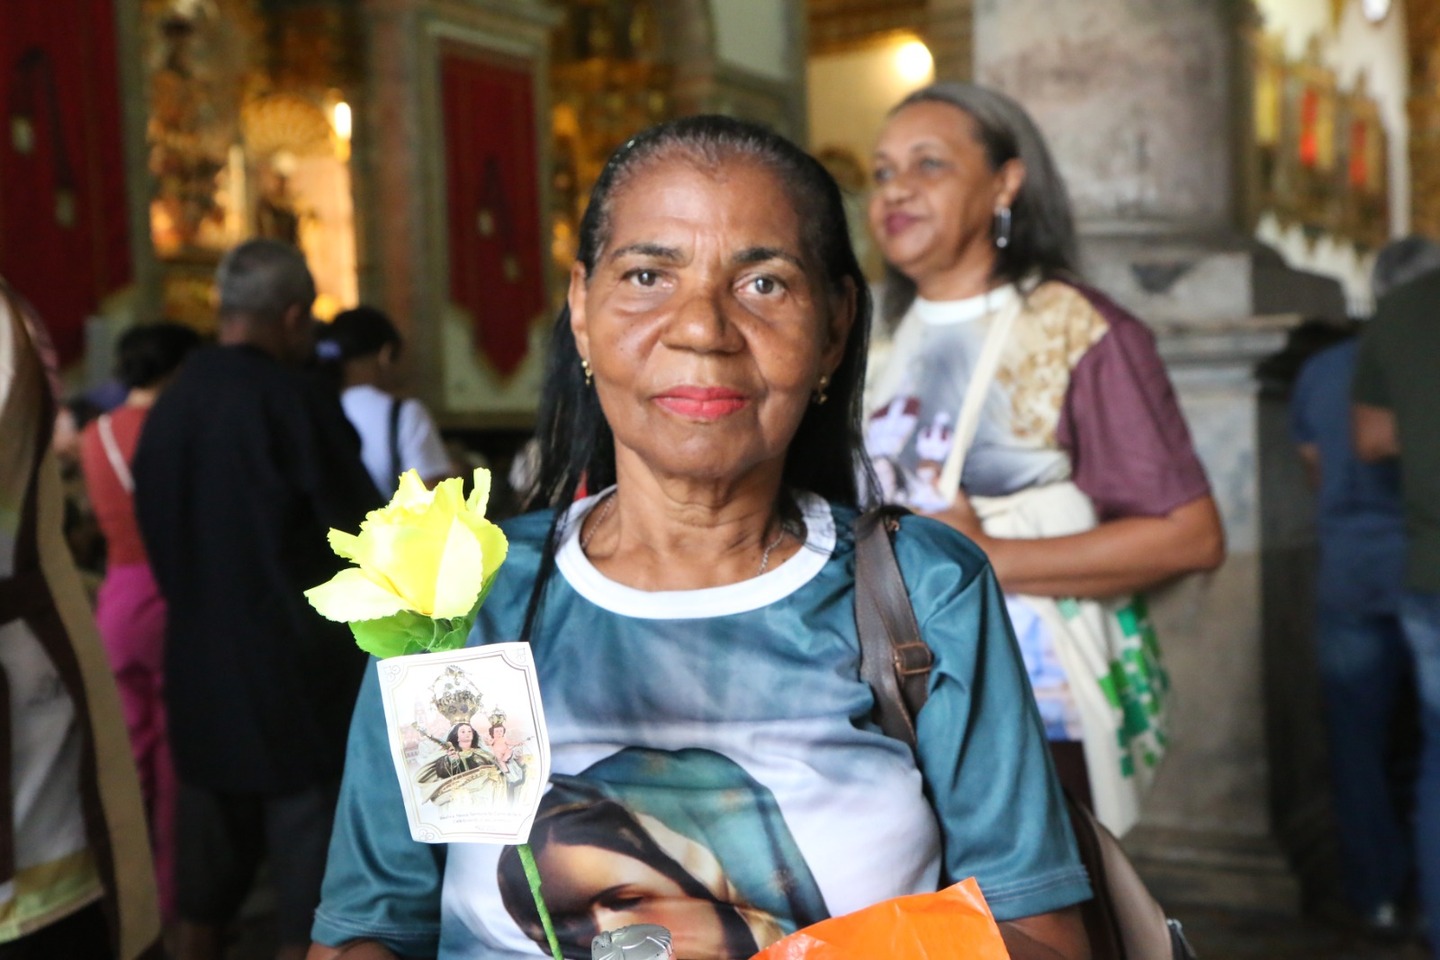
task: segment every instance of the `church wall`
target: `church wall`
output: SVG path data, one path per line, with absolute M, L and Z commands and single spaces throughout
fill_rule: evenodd
M 811 147 L 817 151 L 835 147 L 846 149 L 862 162 L 867 161 L 886 113 L 906 94 L 933 79 L 933 69 L 922 76 L 908 79 L 896 68 L 897 43 L 886 43 L 811 57 L 808 64 L 807 93 Z
M 1408 232 L 1410 219 L 1410 160 L 1406 145 L 1410 129 L 1406 105 L 1409 86 L 1409 61 L 1404 0 L 1394 0 L 1393 8 L 1383 22 L 1374 25 L 1364 17 L 1359 0 L 1347 0 L 1337 27 L 1332 19 L 1332 4 L 1310 0 L 1254 0 L 1263 22 L 1263 31 L 1282 36 L 1287 59 L 1302 60 L 1312 39 L 1318 42 L 1320 61 L 1335 72 L 1340 89 L 1353 89 L 1363 71 L 1368 94 L 1377 102 L 1388 137 L 1390 233 L 1398 237 Z M 1335 276 L 1344 284 L 1352 312 L 1365 312 L 1370 308 L 1369 273 L 1374 251 L 1358 252 L 1349 241 L 1326 235 L 1310 238 L 1299 225 L 1282 226 L 1273 214 L 1263 214 L 1256 227 L 1256 236 L 1277 248 L 1293 266 Z

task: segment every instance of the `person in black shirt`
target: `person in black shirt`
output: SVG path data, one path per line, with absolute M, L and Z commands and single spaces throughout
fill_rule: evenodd
M 322 619 L 304 601 L 303 590 L 329 579 L 342 565 L 326 544 L 327 528 L 353 529 L 381 500 L 359 458 L 359 443 L 333 391 L 300 369 L 313 347 L 313 280 L 299 251 L 276 241 L 256 240 L 234 248 L 218 266 L 219 345 L 196 352 L 151 412 L 134 460 L 136 512 L 156 577 L 169 608 L 165 696 L 180 791 L 177 814 L 177 872 L 180 960 L 219 958 L 222 932 L 250 888 L 260 859 L 269 852 L 282 957 L 303 955 L 319 890 L 343 760 L 334 740 L 348 719 L 365 661 L 345 627 Z

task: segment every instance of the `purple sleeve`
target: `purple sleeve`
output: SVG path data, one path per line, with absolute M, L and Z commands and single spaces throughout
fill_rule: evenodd
M 1104 316 L 1109 328 L 1075 365 L 1058 426 L 1058 442 L 1071 454 L 1074 483 L 1093 500 L 1101 521 L 1132 516 L 1161 516 L 1210 492 L 1205 472 L 1197 456 L 1173 388 L 1148 328 L 1112 303 L 1087 291 L 1096 309 Z

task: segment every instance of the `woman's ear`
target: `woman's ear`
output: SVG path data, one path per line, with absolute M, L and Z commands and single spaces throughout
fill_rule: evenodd
M 570 314 L 570 324 L 578 351 L 582 359 L 589 360 L 590 352 L 586 312 L 586 271 L 584 265 L 578 261 L 572 265 L 567 294 L 567 303 Z
M 998 172 L 999 190 L 996 201 L 996 207 L 1011 207 L 1023 184 L 1026 176 L 1026 170 L 1024 161 L 1017 157 L 1005 162 Z

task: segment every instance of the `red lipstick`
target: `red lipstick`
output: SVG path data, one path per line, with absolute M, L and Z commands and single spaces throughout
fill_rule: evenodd
M 908 214 L 900 213 L 891 213 L 884 217 L 883 224 L 886 234 L 892 236 L 902 232 L 918 220 L 918 218 Z
M 737 412 L 749 403 L 749 398 L 743 393 L 729 388 L 689 386 L 677 386 L 665 390 L 654 398 L 656 403 L 668 411 L 692 420 L 717 420 Z

